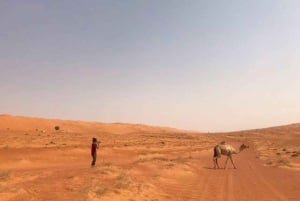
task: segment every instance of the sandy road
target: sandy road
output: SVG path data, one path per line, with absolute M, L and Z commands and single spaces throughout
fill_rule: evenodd
M 197 161 L 189 164 L 193 169 L 195 174 L 189 176 L 179 177 L 174 175 L 173 179 L 168 180 L 169 182 L 160 186 L 170 196 L 168 200 L 185 201 L 252 201 L 300 201 L 300 175 L 299 171 L 295 171 L 278 168 L 267 167 L 263 166 L 261 161 L 256 158 L 253 149 L 249 149 L 239 155 L 234 155 L 234 160 L 238 169 L 233 169 L 229 162 L 226 170 L 222 169 L 216 170 L 212 169 L 211 151 L 204 151 L 197 156 Z M 224 165 L 225 157 L 223 157 L 219 164 Z

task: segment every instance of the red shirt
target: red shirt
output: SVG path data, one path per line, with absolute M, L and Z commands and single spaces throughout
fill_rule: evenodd
M 96 151 L 98 147 L 97 143 L 92 143 L 91 150 L 91 155 L 93 155 L 97 153 L 97 151 Z

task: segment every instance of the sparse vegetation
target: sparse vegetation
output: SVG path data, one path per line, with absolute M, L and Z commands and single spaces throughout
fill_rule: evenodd
M 104 186 L 98 186 L 95 191 L 96 195 L 98 196 L 102 196 L 108 192 L 108 188 Z
M 168 161 L 168 159 L 163 157 L 155 157 L 153 158 L 152 159 L 152 160 L 161 161 Z
M 116 178 L 115 185 L 114 183 L 115 188 L 120 189 L 126 189 L 130 186 L 130 182 L 128 176 L 124 173 L 119 174 Z
M 271 161 L 266 162 L 267 165 L 272 165 L 274 163 Z
M 72 179 L 76 176 L 72 175 L 67 175 L 66 178 L 71 179 Z
M 60 130 L 60 126 L 56 126 L 53 128 L 57 131 Z
M 145 158 L 139 158 L 139 159 L 133 162 L 133 164 L 143 163 L 147 161 L 147 159 Z
M 68 191 L 74 192 L 76 190 L 72 187 L 68 186 L 64 188 Z
M 9 171 L 0 171 L 0 181 L 4 181 L 10 178 L 11 172 Z
M 103 166 L 108 167 L 109 167 L 113 164 L 110 162 L 105 162 L 103 165 Z
M 289 164 L 291 162 L 285 159 L 279 159 L 277 162 L 279 166 L 283 165 L 284 166 Z
M 166 164 L 167 169 L 168 168 L 171 168 L 175 166 L 175 164 L 173 163 L 170 163 Z
M 175 159 L 170 160 L 177 163 L 185 163 L 187 160 L 187 158 L 184 158 L 180 156 L 179 156 Z

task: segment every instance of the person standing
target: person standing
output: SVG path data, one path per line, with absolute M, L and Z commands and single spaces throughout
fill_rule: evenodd
M 92 160 L 91 166 L 93 166 L 91 167 L 95 166 L 97 157 L 97 149 L 99 149 L 99 145 L 100 141 L 96 141 L 98 140 L 96 138 L 92 138 L 91 152 Z

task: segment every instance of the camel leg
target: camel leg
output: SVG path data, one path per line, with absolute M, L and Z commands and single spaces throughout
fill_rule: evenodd
M 214 169 L 218 168 L 219 170 L 218 159 L 217 158 L 213 158 L 214 165 Z
M 218 170 L 220 167 L 219 168 L 218 158 L 215 159 L 215 160 L 215 164 L 216 163 Z
M 228 156 L 225 162 L 224 170 L 225 169 L 226 169 L 227 164 L 229 157 L 230 156 Z
M 218 164 L 218 159 L 216 157 L 216 162 L 218 170 L 220 168 Z
M 214 169 L 216 169 L 216 160 L 217 159 L 213 158 Z
M 230 159 L 232 164 L 234 168 L 235 169 L 236 169 L 235 165 L 234 165 L 232 157 L 230 155 Z

